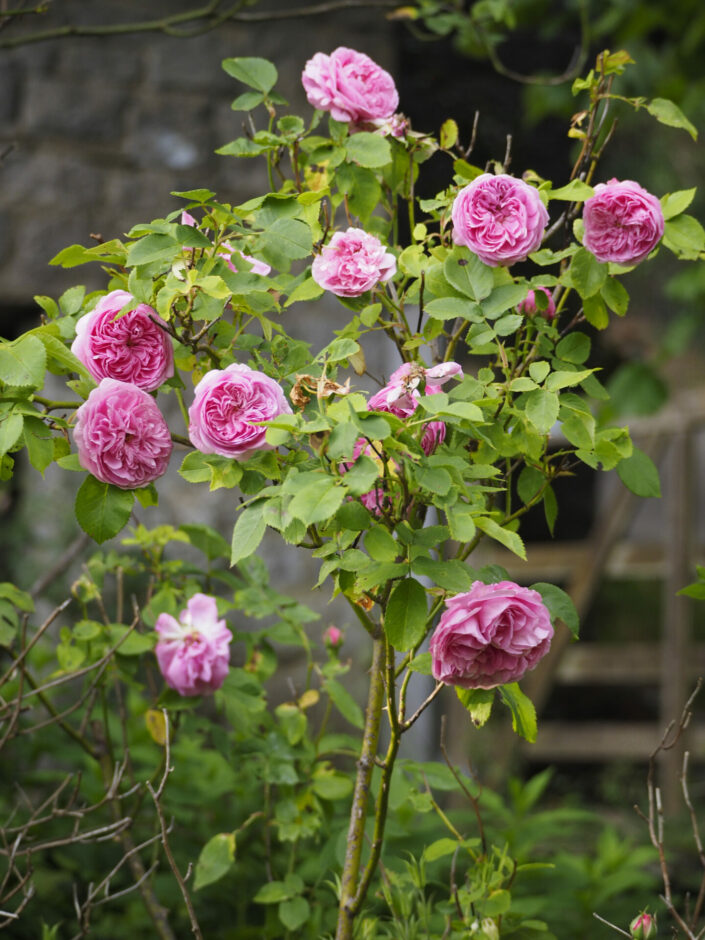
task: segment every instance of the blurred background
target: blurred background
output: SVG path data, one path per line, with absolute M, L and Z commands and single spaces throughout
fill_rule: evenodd
M 569 178 L 577 143 L 566 135 L 571 116 L 583 106 L 571 93 L 572 78 L 592 67 L 597 51 L 626 49 L 635 61 L 618 83 L 619 94 L 671 98 L 698 128 L 705 128 L 705 9 L 699 0 L 564 0 L 483 0 L 479 2 L 335 2 L 302 4 L 289 0 L 237 4 L 239 21 L 173 20 L 196 6 L 187 0 L 57 0 L 40 6 L 2 2 L 0 6 L 0 334 L 10 339 L 39 322 L 33 295 L 57 296 L 78 281 L 95 290 L 105 285 L 98 265 L 69 271 L 48 264 L 68 244 L 119 237 L 135 223 L 166 215 L 181 204 L 169 193 L 208 186 L 225 202 L 239 203 L 267 188 L 263 164 L 216 155 L 215 150 L 241 134 L 243 116 L 229 107 L 241 88 L 219 68 L 223 57 L 257 55 L 271 59 L 280 71 L 278 88 L 296 112 L 309 113 L 299 76 L 308 57 L 344 44 L 365 52 L 395 76 L 402 109 L 415 129 L 437 133 L 445 118 L 455 118 L 467 143 L 479 111 L 473 164 L 503 158 L 511 134 L 511 172 L 532 169 L 559 184 Z M 519 752 L 492 725 L 468 739 L 465 713 L 451 713 L 449 745 L 456 760 L 471 758 L 491 782 L 500 780 L 508 767 L 528 774 L 553 765 L 552 793 L 623 811 L 643 797 L 646 761 L 705 666 L 705 606 L 674 594 L 695 578 L 695 563 L 704 560 L 705 519 L 701 481 L 705 464 L 703 355 L 705 327 L 705 265 L 681 266 L 664 250 L 654 262 L 629 274 L 630 310 L 604 333 L 592 336 L 602 377 L 613 395 L 610 418 L 617 424 L 630 421 L 636 441 L 660 464 L 663 499 L 633 500 L 613 474 L 585 472 L 563 482 L 554 540 L 541 514 L 528 517 L 524 531 L 530 545 L 528 566 L 486 548 L 482 560 L 506 564 L 516 581 L 555 581 L 571 593 L 583 616 L 582 643 L 572 648 L 559 637 L 554 655 L 529 683 L 541 712 L 538 743 Z M 49 470 L 44 480 L 27 465 L 0 489 L 0 579 L 30 586 L 77 533 L 71 509 L 79 479 Z M 702 147 L 682 131 L 659 126 L 646 114 L 615 102 L 619 125 L 595 180 L 632 177 L 657 195 L 705 183 Z M 182 486 L 176 475 L 158 511 L 143 512 L 146 525 L 178 515 L 213 525 L 230 538 L 232 496 Z M 270 541 L 264 550 L 276 587 L 319 607 L 326 622 L 347 626 L 347 614 L 310 594 L 307 562 Z M 301 337 L 324 343 L 346 314 L 332 304 L 327 318 L 302 316 Z M 422 196 L 430 197 L 451 181 L 448 160 L 432 157 Z M 667 800 L 676 805 L 679 754 L 673 754 L 664 777 Z M 705 735 L 696 721 L 689 745 L 703 766 Z M 427 731 L 413 744 L 435 757 Z M 167 23 L 166 29 L 141 30 L 145 18 Z M 689 211 L 703 219 L 702 191 Z M 388 374 L 397 362 L 377 361 L 379 371 Z M 351 628 L 343 654 L 356 650 Z M 693 797 L 704 796 L 705 785 L 694 782 Z

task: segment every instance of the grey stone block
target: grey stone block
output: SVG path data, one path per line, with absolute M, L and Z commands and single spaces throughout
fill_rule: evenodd
M 0 61 L 0 121 L 7 123 L 15 121 L 18 113 L 19 97 L 19 83 L 20 77 L 18 65 L 8 61 Z
M 206 166 L 212 157 L 213 144 L 210 129 L 210 104 L 200 96 L 171 95 L 167 96 L 148 95 L 136 102 L 130 117 L 130 129 L 124 145 L 124 153 L 138 166 L 151 169 L 165 168 L 169 170 L 183 170 Z
M 78 77 L 90 81 L 102 83 L 108 81 L 112 83 L 128 82 L 132 83 L 141 79 L 144 71 L 144 56 L 149 44 L 149 39 L 145 36 L 107 36 L 93 42 L 82 39 L 73 39 L 60 43 L 57 73 L 71 78 Z
M 54 78 L 38 77 L 30 74 L 27 81 L 21 126 L 23 130 L 33 136 L 70 138 L 88 142 L 102 142 L 117 141 L 121 134 L 121 114 L 127 99 L 127 90 L 118 84 L 105 80 L 93 82 Z
M 83 204 L 96 204 L 101 199 L 104 177 L 102 168 L 93 164 L 87 155 L 62 151 L 47 145 L 33 152 L 25 145 L 21 144 L 8 155 L 0 170 L 0 205 L 20 205 L 35 208 L 51 209 L 55 213 L 62 208 L 68 212 Z

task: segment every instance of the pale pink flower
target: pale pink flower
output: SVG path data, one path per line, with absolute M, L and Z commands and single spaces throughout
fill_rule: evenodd
M 302 74 L 302 81 L 308 100 L 313 107 L 328 112 L 338 121 L 363 122 L 391 118 L 400 102 L 393 78 L 364 53 L 340 46 L 329 55 L 318 53 L 308 60 Z
M 422 380 L 425 381 L 425 395 L 432 395 L 441 391 L 440 386 L 453 376 L 463 378 L 462 367 L 453 361 L 429 368 L 413 363 L 404 363 L 391 375 L 389 383 L 372 396 L 368 402 L 368 410 L 387 412 L 403 419 L 411 416 L 416 411 L 421 394 L 418 388 Z M 420 445 L 426 455 L 430 455 L 445 440 L 446 426 L 443 421 L 435 420 L 425 425 Z
M 526 298 L 517 305 L 517 312 L 527 315 L 532 316 L 538 311 L 535 290 L 529 288 Z M 556 305 L 551 291 L 545 287 L 541 286 L 535 289 L 542 292 L 546 295 L 548 302 L 547 307 L 539 312 L 546 320 L 550 321 L 554 319 L 556 312 Z
M 224 619 L 218 619 L 216 599 L 198 592 L 188 600 L 186 609 L 182 610 L 178 620 L 166 613 L 161 613 L 156 620 L 155 628 L 160 637 L 155 650 L 160 670 L 167 684 L 183 696 L 193 696 L 211 693 L 221 687 L 228 673 L 230 653 L 229 645 L 233 637 Z
M 446 600 L 446 607 L 431 638 L 432 671 L 436 680 L 468 689 L 478 688 L 487 689 L 518 680 L 548 652 L 554 631 L 549 613 L 537 591 L 506 581 L 488 585 L 476 580 L 469 591 Z
M 486 173 L 477 177 L 458 193 L 452 206 L 453 240 L 456 244 L 466 246 L 489 266 L 510 265 L 523 260 L 540 246 L 549 216 L 537 190 L 522 180 L 505 174 L 493 175 Z
M 147 391 L 153 391 L 174 374 L 173 349 L 168 335 L 158 324 L 158 314 L 146 304 L 140 304 L 134 309 L 119 317 L 120 310 L 135 299 L 125 290 L 115 290 L 101 298 L 94 309 L 77 321 L 75 337 L 71 350 L 98 382 L 105 377 L 134 384 Z
M 189 410 L 189 437 L 194 446 L 204 454 L 212 453 L 245 461 L 257 451 L 273 449 L 266 441 L 266 427 L 253 424 L 253 422 L 266 421 L 284 413 L 291 414 L 291 408 L 277 382 L 263 373 L 241 364 L 233 364 L 222 370 L 210 370 L 195 387 L 195 398 Z
M 139 488 L 153 481 L 165 473 L 173 449 L 169 429 L 154 399 L 147 392 L 134 385 L 105 377 L 77 410 L 73 432 L 81 465 L 99 480 L 126 489 Z
M 594 186 L 594 195 L 585 202 L 583 212 L 584 231 L 583 244 L 600 262 L 613 262 L 623 265 L 634 265 L 645 259 L 660 241 L 664 231 L 664 218 L 659 200 L 632 180 L 620 181 L 613 179 L 607 183 Z
M 372 289 L 377 284 L 389 280 L 396 273 L 396 260 L 376 236 L 367 233 L 362 229 L 351 227 L 344 232 L 336 232 L 329 242 L 313 260 L 312 269 L 313 280 L 321 287 L 341 297 L 357 297 Z

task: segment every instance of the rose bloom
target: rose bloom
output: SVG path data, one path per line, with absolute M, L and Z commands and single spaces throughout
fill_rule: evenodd
M 585 201 L 583 212 L 584 231 L 583 244 L 600 262 L 613 262 L 623 265 L 634 265 L 645 259 L 659 242 L 664 232 L 664 217 L 659 200 L 632 180 L 620 181 L 613 179 L 607 183 L 594 186 L 594 195 Z
M 367 233 L 362 229 L 351 227 L 344 232 L 336 232 L 330 241 L 314 259 L 312 266 L 312 277 L 319 286 L 341 297 L 358 297 L 373 288 L 376 284 L 389 280 L 396 273 L 396 259 L 385 247 L 376 236 Z
M 283 413 L 291 414 L 291 408 L 277 382 L 263 373 L 241 364 L 233 364 L 224 369 L 208 371 L 195 388 L 195 399 L 189 410 L 189 437 L 194 446 L 204 454 L 212 453 L 245 461 L 257 451 L 273 449 L 266 441 L 266 428 L 252 423 L 272 419 Z
M 172 443 L 169 429 L 155 401 L 148 393 L 134 385 L 105 377 L 77 410 L 73 432 L 81 465 L 101 481 L 126 489 L 140 488 L 165 474 L 172 449 Z
M 79 320 L 76 326 L 76 337 L 71 347 L 72 351 L 99 383 L 105 377 L 135 384 L 146 391 L 153 391 L 174 374 L 173 350 L 169 337 L 152 318 L 158 319 L 156 311 L 144 304 L 116 319 L 120 310 L 135 298 L 124 290 L 115 290 L 101 298 L 94 309 Z
M 526 297 L 517 307 L 517 312 L 527 315 L 532 316 L 537 313 L 538 309 L 536 301 L 536 292 L 531 288 L 527 293 Z M 550 321 L 554 319 L 556 312 L 556 305 L 551 291 L 547 288 L 542 286 L 535 289 L 544 293 L 548 299 L 548 303 L 546 308 L 540 311 L 541 315 L 547 320 Z
M 187 602 L 187 606 L 179 615 L 178 621 L 168 613 L 160 613 L 154 626 L 160 637 L 155 649 L 160 670 L 167 684 L 183 696 L 192 696 L 211 693 L 221 687 L 228 673 L 230 652 L 229 645 L 233 638 L 223 619 L 218 619 L 216 599 L 198 592 Z
M 389 383 L 372 396 L 368 403 L 369 410 L 387 412 L 403 419 L 411 416 L 417 409 L 420 396 L 418 386 L 423 378 L 426 384 L 425 395 L 435 394 L 441 391 L 440 386 L 452 376 L 463 377 L 462 368 L 456 362 L 448 362 L 427 369 L 417 364 L 405 363 L 392 374 Z M 425 426 L 421 446 L 428 457 L 446 438 L 446 424 L 442 421 L 430 421 Z
M 302 75 L 302 81 L 309 103 L 319 110 L 328 111 L 335 120 L 355 123 L 391 118 L 400 102 L 393 78 L 365 54 L 345 47 L 339 47 L 329 55 L 317 53 L 307 62 Z
M 453 240 L 456 244 L 466 246 L 486 264 L 491 266 L 510 265 L 523 260 L 540 246 L 548 219 L 548 213 L 536 189 L 523 181 L 506 174 L 494 175 L 485 173 L 477 177 L 457 194 L 452 208 Z
M 518 680 L 548 652 L 554 631 L 548 610 L 538 592 L 507 581 L 487 585 L 476 580 L 468 592 L 458 594 L 448 600 L 430 642 L 433 676 L 439 681 L 469 689 L 487 689 Z

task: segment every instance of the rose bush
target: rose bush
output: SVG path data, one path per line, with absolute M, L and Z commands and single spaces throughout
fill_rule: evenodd
M 76 323 L 76 337 L 71 347 L 72 351 L 98 382 L 105 377 L 133 384 L 147 391 L 153 391 L 174 374 L 173 350 L 168 334 L 159 326 L 156 312 L 145 304 L 139 304 L 120 317 L 121 308 L 136 302 L 130 293 L 115 289 L 100 299 L 93 309 Z
M 198 592 L 190 598 L 185 609 L 180 612 L 178 620 L 164 612 L 158 616 L 155 626 L 159 639 L 155 651 L 161 673 L 169 686 L 183 696 L 192 696 L 212 693 L 221 687 L 228 673 L 232 633 L 227 629 L 225 620 L 218 618 L 216 599 Z
M 540 594 L 509 581 L 488 584 L 475 582 L 470 591 L 448 598 L 430 642 L 434 678 L 442 682 L 468 689 L 487 689 L 518 680 L 548 652 L 554 631 L 549 613 Z
M 607 183 L 596 185 L 594 195 L 586 201 L 583 212 L 584 230 L 583 244 L 600 262 L 613 262 L 624 265 L 635 265 L 644 260 L 657 245 L 664 233 L 664 216 L 659 200 L 636 182 L 629 180 L 620 181 L 613 179 Z
M 153 398 L 146 392 L 135 385 L 105 377 L 76 411 L 73 433 L 81 465 L 99 480 L 123 489 L 140 488 L 165 474 L 173 447 L 168 426 Z

